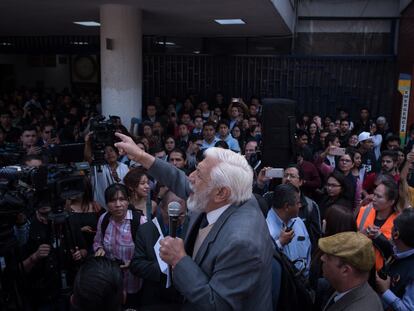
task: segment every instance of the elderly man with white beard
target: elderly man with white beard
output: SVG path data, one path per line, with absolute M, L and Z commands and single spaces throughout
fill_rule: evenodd
M 244 157 L 229 150 L 210 148 L 205 152 L 205 159 L 198 165 L 196 170 L 187 178 L 184 173 L 171 165 L 155 158 L 137 147 L 130 137 L 116 133 L 122 141 L 115 144 L 122 154 L 126 154 L 133 160 L 140 163 L 147 169 L 149 174 L 172 190 L 177 196 L 187 200 L 187 206 L 191 213 L 190 220 L 185 241 L 178 238 L 167 237 L 161 241 L 160 256 L 168 264 L 172 266 L 174 285 L 185 298 L 183 310 L 225 311 L 230 310 L 272 310 L 272 286 L 271 265 L 273 250 L 269 232 L 264 218 L 252 193 L 253 172 Z

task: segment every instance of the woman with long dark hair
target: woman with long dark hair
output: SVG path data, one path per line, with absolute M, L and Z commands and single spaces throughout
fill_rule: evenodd
M 309 139 L 308 141 L 308 145 L 311 149 L 312 150 L 312 154 L 314 154 L 318 151 L 322 150 L 322 145 L 320 141 L 319 135 L 319 131 L 318 127 L 316 123 L 312 121 L 309 125 L 308 130 L 308 134 Z
M 238 142 L 241 150 L 244 150 L 244 148 L 246 141 L 244 132 L 242 131 L 240 126 L 236 124 L 231 131 L 231 134 Z
M 172 150 L 176 148 L 176 142 L 173 136 L 171 135 L 167 135 L 164 140 L 164 149 L 167 154 L 169 154 Z
M 70 212 L 70 216 L 71 220 L 78 224 L 81 230 L 84 239 L 87 246 L 88 253 L 92 253 L 92 247 L 95 234 L 97 229 L 97 225 L 98 219 L 102 212 L 102 208 L 97 202 L 93 200 L 93 196 L 92 185 L 88 177 L 83 177 L 83 187 L 84 193 L 67 200 L 66 203 L 65 209 Z
M 150 200 L 152 206 L 147 206 L 149 198 L 148 197 L 150 194 L 150 190 L 149 179 L 145 169 L 140 167 L 138 167 L 130 170 L 125 177 L 124 180 L 125 185 L 127 186 L 130 192 L 130 202 L 134 207 L 135 209 L 139 211 L 149 219 L 151 219 L 153 214 L 156 209 L 156 202 Z M 147 215 L 149 211 L 150 215 Z
M 326 154 L 333 153 L 332 150 L 340 150 L 335 146 L 329 146 L 325 152 L 320 155 L 319 159 L 315 162 L 317 167 L 324 178 L 328 178 L 329 174 L 335 171 L 342 173 L 346 177 L 346 181 L 349 185 L 349 196 L 352 200 L 354 210 L 358 208 L 360 204 L 361 199 L 362 185 L 361 181 L 352 174 L 352 170 L 354 167 L 354 158 L 355 154 L 354 149 L 349 148 L 345 150 L 345 153 L 340 156 L 336 156 L 335 159 L 337 163 L 334 168 L 324 162 L 324 155 Z
M 320 204 L 320 208 L 322 219 L 324 218 L 327 211 L 333 205 L 339 205 L 343 206 L 347 208 L 351 211 L 353 211 L 353 192 L 349 183 L 343 173 L 337 171 L 333 171 L 328 177 L 325 187 L 326 192 L 322 198 Z

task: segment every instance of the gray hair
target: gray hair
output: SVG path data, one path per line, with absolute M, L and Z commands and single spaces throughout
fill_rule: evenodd
M 386 122 L 386 118 L 383 116 L 379 116 L 376 121 L 377 124 L 385 124 Z
M 247 200 L 252 196 L 253 174 L 253 170 L 244 157 L 232 151 L 214 147 L 206 149 L 205 154 L 206 157 L 218 160 L 218 164 L 213 167 L 210 174 L 212 186 L 215 187 L 221 187 L 225 186 L 230 188 L 231 193 L 229 199 L 231 204 L 239 204 Z

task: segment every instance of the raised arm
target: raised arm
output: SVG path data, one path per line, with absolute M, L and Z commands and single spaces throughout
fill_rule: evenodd
M 139 148 L 130 137 L 119 133 L 115 133 L 122 141 L 115 144 L 115 145 L 119 150 L 121 154 L 126 154 L 131 159 L 141 164 L 144 168 L 148 169 L 148 173 L 158 181 L 167 186 L 174 193 L 179 197 L 183 199 L 187 199 L 191 192 L 188 179 L 184 172 L 178 169 L 172 165 L 164 161 L 157 159 Z

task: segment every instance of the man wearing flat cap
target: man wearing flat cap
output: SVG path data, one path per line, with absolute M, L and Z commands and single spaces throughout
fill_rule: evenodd
M 323 274 L 330 284 L 335 290 L 334 294 L 329 298 L 322 311 L 379 311 L 384 309 L 378 296 L 368 283 L 369 274 L 375 262 L 375 256 L 372 241 L 361 233 L 353 232 L 344 232 L 327 237 L 319 239 L 319 247 L 324 253 L 321 258 Z

